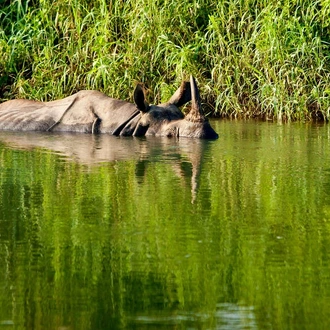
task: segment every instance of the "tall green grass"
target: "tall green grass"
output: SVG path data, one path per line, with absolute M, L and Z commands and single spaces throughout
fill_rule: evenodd
M 130 99 L 135 81 L 142 81 L 149 88 L 149 99 L 156 103 L 168 99 L 180 82 L 192 73 L 197 79 L 206 111 L 221 116 L 247 117 L 258 116 L 265 118 L 282 120 L 319 118 L 330 120 L 330 60 L 330 2 L 325 0 L 194 0 L 187 2 L 172 0 L 139 0 L 115 1 L 59 0 L 55 2 L 43 0 L 2 0 L 0 7 L 0 98 L 26 97 L 47 100 L 64 97 L 80 89 L 98 89 L 114 97 Z

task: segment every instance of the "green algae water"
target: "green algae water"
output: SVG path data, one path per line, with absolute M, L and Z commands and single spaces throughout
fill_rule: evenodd
M 329 329 L 330 323 L 330 126 L 321 124 L 278 124 L 249 121 L 217 121 L 212 123 L 221 137 L 216 141 L 203 141 L 191 139 L 123 138 L 77 134 L 0 133 L 0 329 L 270 329 Z

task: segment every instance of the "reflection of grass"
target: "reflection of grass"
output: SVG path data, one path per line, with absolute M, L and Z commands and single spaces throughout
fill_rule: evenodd
M 150 97 L 155 102 L 168 99 L 181 80 L 191 73 L 195 75 L 201 87 L 202 97 L 212 110 L 221 115 L 274 117 L 280 120 L 288 118 L 301 119 L 318 115 L 326 118 L 330 118 L 328 97 L 329 75 L 329 39 L 328 35 L 330 6 L 320 1 L 286 1 L 235 0 L 225 1 L 197 0 L 187 3 L 172 0 L 164 1 L 111 1 L 99 0 L 95 2 L 85 0 L 57 1 L 56 5 L 47 1 L 20 1 L 12 1 L 0 10 L 0 72 L 0 97 L 4 99 L 16 96 L 46 100 L 63 97 L 80 89 L 97 89 L 119 98 L 129 98 L 135 80 L 141 80 L 152 89 Z
M 73 329 L 105 329 L 104 324 L 110 324 L 111 328 L 122 329 L 143 328 L 136 324 L 140 317 L 156 318 L 178 323 L 171 327 L 179 329 L 192 328 L 211 329 L 230 321 L 244 322 L 241 327 L 256 321 L 259 328 L 269 328 L 269 324 L 282 328 L 302 329 L 307 324 L 313 324 L 313 329 L 329 329 L 329 254 L 326 248 L 329 244 L 329 181 L 326 160 L 330 157 L 328 126 L 319 126 L 317 136 L 313 125 L 275 125 L 220 121 L 218 126 L 223 135 L 222 143 L 212 141 L 202 159 L 199 187 L 195 203 L 191 204 L 191 186 L 177 175 L 180 168 L 190 178 L 189 164 L 185 154 L 166 161 L 156 153 L 151 156 L 143 171 L 137 171 L 138 160 L 132 160 L 104 163 L 96 167 L 63 160 L 60 156 L 40 150 L 17 150 L 0 146 L 0 285 L 0 320 L 13 320 L 14 324 L 31 324 L 28 328 L 39 329 L 58 328 L 68 322 Z M 178 164 L 180 158 L 187 163 Z

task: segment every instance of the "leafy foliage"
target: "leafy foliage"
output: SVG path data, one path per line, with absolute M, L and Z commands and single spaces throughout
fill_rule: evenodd
M 240 117 L 260 116 L 264 118 L 293 119 L 330 118 L 329 91 L 329 50 L 330 6 L 325 0 L 308 1 L 296 0 L 267 1 L 261 0 L 195 0 L 187 2 L 172 0 L 153 1 L 149 0 L 110 1 L 65 0 L 51 1 L 6 0 L 0 12 L 0 98 L 25 97 L 46 100 L 63 97 L 81 89 L 97 89 L 117 98 L 130 99 L 130 93 L 136 81 L 141 81 L 151 88 L 149 98 L 155 103 L 166 100 L 182 79 L 186 79 L 189 74 L 195 75 L 201 87 L 201 92 L 205 105 L 213 114 Z

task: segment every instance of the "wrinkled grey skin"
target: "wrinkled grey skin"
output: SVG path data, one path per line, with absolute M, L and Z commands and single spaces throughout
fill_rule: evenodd
M 114 135 L 133 136 L 142 136 L 146 135 L 163 136 L 190 137 L 210 139 L 216 139 L 218 136 L 202 113 L 198 89 L 194 78 L 190 76 L 190 82 L 184 82 L 167 103 L 157 105 L 149 105 L 145 100 L 144 92 L 141 86 L 137 85 L 133 95 L 135 104 L 111 98 L 100 92 L 85 90 L 63 99 L 49 102 L 43 102 L 28 100 L 12 100 L 0 104 L 0 130 L 23 131 L 81 132 L 90 133 L 106 133 Z M 192 100 L 191 110 L 187 116 L 183 115 L 179 107 Z

